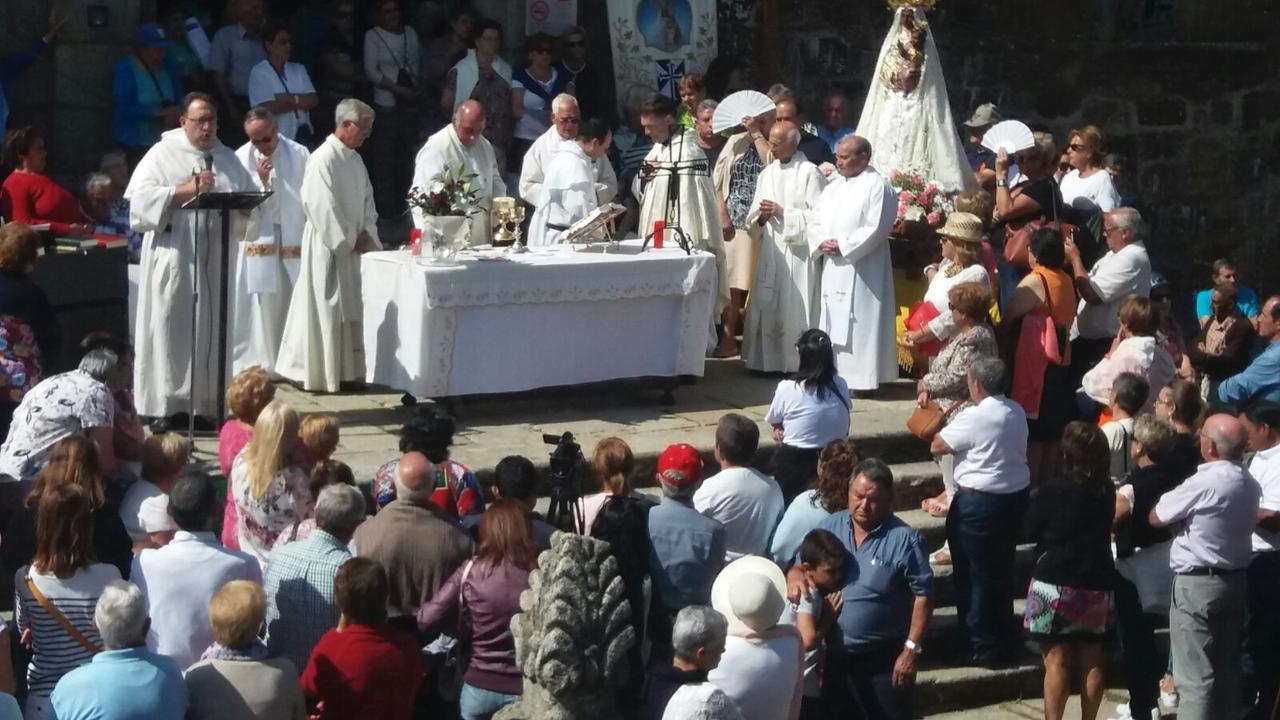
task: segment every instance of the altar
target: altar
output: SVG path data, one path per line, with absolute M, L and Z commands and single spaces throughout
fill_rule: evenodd
M 628 241 L 608 251 L 602 246 L 576 250 L 564 245 L 518 254 L 460 257 L 456 266 L 432 266 L 402 250 L 368 253 L 361 260 L 366 380 L 420 396 L 442 397 L 509 392 L 626 378 L 703 375 L 718 277 L 714 257 L 706 252 L 689 255 L 675 248 L 641 250 L 640 241 Z

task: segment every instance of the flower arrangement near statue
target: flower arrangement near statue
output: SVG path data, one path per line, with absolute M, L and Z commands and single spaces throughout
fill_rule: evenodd
M 406 196 L 409 212 L 413 213 L 416 227 L 429 246 L 431 259 L 438 263 L 451 262 L 459 249 L 467 245 L 472 228 L 471 216 L 483 210 L 477 204 L 478 192 L 473 186 L 474 174 L 466 174 L 464 166 L 460 165 L 456 168 L 446 168 L 439 181 L 425 188 L 417 186 L 411 187 Z M 415 256 L 421 254 L 419 247 L 410 249 Z
M 924 179 L 920 174 L 910 171 L 892 170 L 889 175 L 890 184 L 898 195 L 897 219 L 907 221 L 922 221 L 933 227 L 940 227 L 945 221 L 946 217 L 954 208 L 952 201 L 933 181 Z

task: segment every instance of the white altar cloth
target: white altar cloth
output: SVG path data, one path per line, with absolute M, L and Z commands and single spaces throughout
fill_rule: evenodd
M 401 250 L 369 253 L 362 257 L 363 330 L 367 381 L 429 397 L 508 392 L 625 378 L 703 374 L 709 323 L 716 291 L 716 267 L 713 255 L 667 248 L 639 253 L 639 240 L 611 252 L 574 251 L 570 246 L 556 246 L 494 260 L 462 259 L 459 267 L 430 267 Z

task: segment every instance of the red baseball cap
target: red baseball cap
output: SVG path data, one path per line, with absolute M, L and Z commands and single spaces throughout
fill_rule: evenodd
M 702 480 L 703 470 L 703 463 L 699 452 L 689 444 L 677 443 L 669 446 L 663 451 L 658 460 L 657 470 L 660 481 L 675 487 L 685 487 L 696 484 Z

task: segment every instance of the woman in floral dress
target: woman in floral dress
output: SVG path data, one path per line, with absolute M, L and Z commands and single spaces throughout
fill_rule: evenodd
M 310 481 L 306 469 L 290 458 L 297 443 L 300 420 L 296 411 L 281 400 L 273 400 L 258 415 L 251 440 L 234 460 L 231 472 L 231 492 L 237 509 L 237 536 L 241 550 L 253 554 L 265 570 L 267 558 L 276 539 L 283 531 L 306 516 L 311 505 Z

